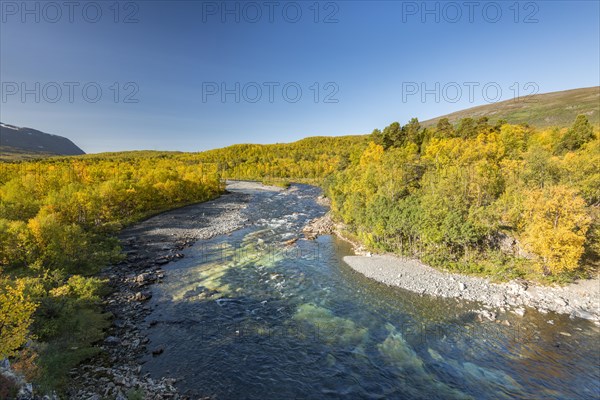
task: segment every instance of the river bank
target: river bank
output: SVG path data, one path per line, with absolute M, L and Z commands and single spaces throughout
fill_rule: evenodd
M 590 320 L 600 325 L 600 278 L 581 280 L 562 286 L 543 286 L 521 280 L 515 280 L 504 283 L 494 283 L 485 278 L 442 271 L 431 267 L 417 260 L 388 254 L 372 255 L 359 244 L 345 237 L 342 227 L 333 221 L 330 214 L 310 222 L 305 230 L 311 238 L 321 234 L 334 234 L 353 245 L 356 255 L 344 257 L 344 262 L 356 271 L 372 279 L 390 286 L 396 286 L 423 295 L 462 299 L 479 302 L 497 311 L 483 310 L 474 310 L 487 319 L 495 320 L 498 312 L 510 311 L 521 316 L 526 312 L 526 308 L 532 308 L 544 314 L 550 311 Z
M 370 278 L 391 286 L 395 286 L 421 294 L 441 297 L 461 299 L 480 302 L 501 312 L 510 311 L 522 316 L 528 308 L 533 308 L 542 313 L 554 312 L 600 322 L 600 282 L 597 278 L 573 283 L 563 286 L 541 286 L 523 281 L 513 281 L 505 283 L 492 283 L 488 279 L 441 271 L 428 266 L 417 260 L 388 255 L 375 255 L 371 256 L 347 256 L 343 259 L 350 267 Z M 479 310 L 480 313 L 489 319 L 495 319 L 496 312 Z
M 122 231 L 119 237 L 126 259 L 119 264 L 110 266 L 101 272 L 100 277 L 107 279 L 112 292 L 105 300 L 105 310 L 113 314 L 113 323 L 107 336 L 101 346 L 103 353 L 72 371 L 73 383 L 69 393 L 70 398 L 98 400 L 104 398 L 126 399 L 139 394 L 146 399 L 185 399 L 189 397 L 179 393 L 174 385 L 177 380 L 165 378 L 158 380 L 142 374 L 142 365 L 138 361 L 142 355 L 149 353 L 159 357 L 162 349 L 150 347 L 149 339 L 140 332 L 145 317 L 152 311 L 147 302 L 152 296 L 150 289 L 151 285 L 160 284 L 166 276 L 163 265 L 180 260 L 185 256 L 181 251 L 197 241 L 227 234 L 243 227 L 249 223 L 243 211 L 251 200 L 253 191 L 279 191 L 283 189 L 250 182 L 228 182 L 227 193 L 214 200 L 188 206 L 165 212 L 138 223 Z

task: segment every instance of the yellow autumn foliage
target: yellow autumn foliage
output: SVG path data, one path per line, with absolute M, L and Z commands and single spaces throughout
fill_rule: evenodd
M 583 254 L 586 235 L 590 225 L 591 219 L 586 210 L 584 199 L 580 197 L 574 189 L 562 185 L 558 185 L 542 190 L 535 190 L 529 191 L 524 202 L 525 216 L 523 220 L 523 231 L 522 238 L 525 245 L 532 251 L 540 257 L 541 267 L 546 273 L 557 273 L 576 269 L 580 258 Z
M 25 284 L 23 280 L 17 280 L 10 284 L 7 279 L 0 277 L 0 359 L 13 356 L 15 355 L 17 350 L 28 340 L 29 334 L 29 327 L 32 322 L 32 315 L 36 308 L 36 304 L 29 300 L 24 293 L 25 288 Z

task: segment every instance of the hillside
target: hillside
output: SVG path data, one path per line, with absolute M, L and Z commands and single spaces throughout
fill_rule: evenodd
M 19 159 L 36 158 L 57 155 L 81 155 L 86 153 L 68 139 L 60 136 L 45 133 L 31 128 L 22 128 L 6 124 L 0 122 L 0 159 Z
M 565 127 L 570 126 L 578 114 L 585 114 L 592 125 L 600 125 L 600 87 L 592 87 L 540 94 L 518 100 L 510 100 L 471 108 L 459 111 L 422 122 L 425 127 L 435 125 L 441 118 L 448 118 L 451 123 L 456 123 L 459 119 L 467 117 L 476 118 L 487 116 L 492 123 L 504 118 L 508 123 L 517 124 L 525 123 L 538 128 L 545 128 L 551 126 Z

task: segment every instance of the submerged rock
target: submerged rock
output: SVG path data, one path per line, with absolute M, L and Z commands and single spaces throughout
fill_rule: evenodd
M 155 356 L 161 355 L 164 351 L 164 349 L 163 347 L 159 347 L 157 348 L 152 351 L 152 355 Z
M 309 303 L 300 306 L 293 318 L 297 321 L 305 322 L 311 325 L 313 329 L 303 332 L 305 336 L 318 335 L 319 339 L 331 344 L 344 345 L 357 345 L 363 342 L 366 338 L 368 334 L 367 328 L 359 327 L 351 320 L 336 316 L 328 309 Z

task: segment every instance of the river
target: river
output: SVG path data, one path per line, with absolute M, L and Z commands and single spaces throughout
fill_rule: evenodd
M 477 305 L 463 301 L 422 296 L 372 281 L 354 271 L 341 260 L 353 251 L 347 244 L 332 236 L 321 236 L 316 240 L 301 239 L 291 244 L 285 242 L 298 237 L 306 222 L 325 213 L 326 209 L 315 201 L 320 189 L 305 185 L 293 185 L 290 191 L 252 191 L 253 199 L 243 212 L 252 224 L 230 234 L 199 241 L 185 251 L 185 259 L 164 266 L 167 276 L 163 284 L 152 286 L 151 313 L 147 318 L 143 333 L 150 338 L 149 348 L 163 348 L 161 355 L 149 354 L 142 359 L 144 371 L 156 377 L 169 376 L 180 378 L 177 384 L 182 393 L 213 396 L 218 399 L 314 399 L 333 398 L 356 399 L 596 399 L 600 397 L 599 328 L 592 323 L 558 314 L 529 312 L 523 317 L 508 313 L 496 322 L 478 320 L 472 311 Z

